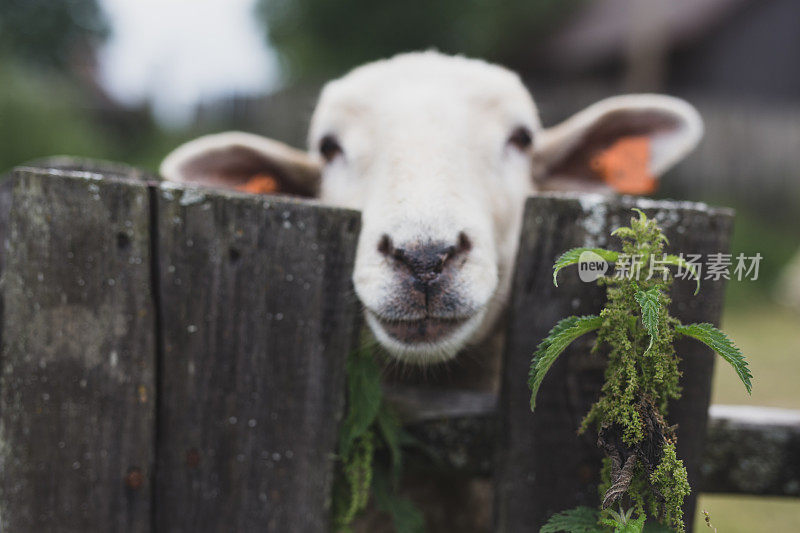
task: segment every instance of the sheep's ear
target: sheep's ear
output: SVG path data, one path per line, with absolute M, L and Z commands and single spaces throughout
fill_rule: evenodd
M 160 167 L 160 174 L 167 180 L 185 183 L 192 183 L 257 192 L 274 192 L 313 197 L 319 192 L 320 168 L 307 153 L 290 147 L 277 141 L 256 135 L 240 132 L 227 132 L 198 138 L 177 148 L 166 157 Z
M 642 94 L 622 96 L 605 99 L 583 110 L 557 126 L 544 130 L 538 140 L 535 154 L 536 178 L 539 188 L 547 190 L 615 190 L 622 193 L 645 194 L 655 191 L 659 177 L 684 157 L 698 144 L 703 132 L 702 120 L 696 110 L 683 100 L 661 95 Z

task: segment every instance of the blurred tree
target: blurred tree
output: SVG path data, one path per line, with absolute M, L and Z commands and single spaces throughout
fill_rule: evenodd
M 66 82 L 63 76 L 54 75 L 34 74 L 19 67 L 4 66 L 0 62 L 0 116 L 2 120 L 0 127 L 0 175 L 16 164 L 35 158 L 58 154 L 65 154 L 98 157 L 108 155 L 110 149 L 107 139 L 95 126 L 85 112 L 80 93 L 74 83 Z
M 94 53 L 109 30 L 97 0 L 0 0 L 0 176 L 15 165 L 36 158 L 60 154 L 121 160 L 154 170 L 165 153 L 188 137 L 198 135 L 197 131 L 175 132 L 162 131 L 154 122 L 148 108 L 125 109 L 110 100 L 97 83 L 94 70 Z
M 331 76 L 365 61 L 389 56 L 402 51 L 436 48 L 444 52 L 459 53 L 486 58 L 522 71 L 540 38 L 558 18 L 586 0 L 406 0 L 402 2 L 391 0 L 259 0 L 258 14 L 266 23 L 269 39 L 281 55 L 286 73 L 290 79 L 303 77 L 320 78 Z
M 90 47 L 106 35 L 108 28 L 96 0 L 0 0 L 0 54 L 26 64 L 54 68 L 62 72 L 70 72 L 76 53 L 87 53 Z
M 148 109 L 128 110 L 113 108 L 99 108 L 96 100 L 81 83 L 53 71 L 37 72 L 23 66 L 4 64 L 0 59 L 0 177 L 14 166 L 32 159 L 55 155 L 68 155 L 99 158 L 121 161 L 154 171 L 165 154 L 176 146 L 197 136 L 220 128 L 213 123 L 201 130 L 168 131 L 157 128 Z M 116 112 L 124 116 L 113 117 Z

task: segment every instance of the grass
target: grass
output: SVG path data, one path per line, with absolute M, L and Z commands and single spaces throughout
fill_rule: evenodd
M 737 377 L 728 365 L 718 363 L 715 370 L 712 397 L 712 403 L 745 404 L 800 409 L 800 396 L 797 389 L 797 381 L 800 376 L 800 336 L 799 317 L 793 312 L 770 302 L 765 297 L 752 294 L 746 298 L 741 294 L 745 289 L 733 289 L 741 292 L 725 310 L 723 328 L 748 357 L 754 380 L 752 396 L 748 397 Z M 797 531 L 800 523 L 800 499 L 705 494 L 700 496 L 695 524 L 695 532 L 714 531 L 706 527 L 701 510 L 706 509 L 710 514 L 712 523 L 720 533 L 788 532 Z
M 712 525 L 716 528 L 719 533 L 760 533 L 764 532 L 787 533 L 797 531 L 800 524 L 800 503 L 797 499 L 765 497 L 730 496 L 712 495 L 701 495 L 698 504 L 698 509 L 706 509 L 709 513 Z M 714 531 L 706 526 L 702 512 L 698 512 L 695 523 L 695 533 L 701 533 Z
M 752 396 L 747 395 L 737 377 L 726 364 L 716 364 L 713 386 L 712 403 L 743 404 L 800 409 L 800 395 L 797 388 L 797 382 L 800 375 L 800 326 L 800 318 L 796 313 L 767 301 L 758 302 L 754 297 L 746 308 L 740 305 L 726 310 L 723 321 L 723 328 L 747 356 L 754 376 Z

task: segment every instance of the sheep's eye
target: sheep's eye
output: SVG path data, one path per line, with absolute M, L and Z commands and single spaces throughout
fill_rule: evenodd
M 525 150 L 529 148 L 532 144 L 532 135 L 529 129 L 525 127 L 518 127 L 513 131 L 509 137 L 508 142 L 516 147 L 521 150 Z
M 319 146 L 319 150 L 326 162 L 329 162 L 342 153 L 342 149 L 336 138 L 332 135 L 326 135 L 321 140 Z

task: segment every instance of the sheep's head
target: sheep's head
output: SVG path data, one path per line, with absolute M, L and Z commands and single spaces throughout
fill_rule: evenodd
M 624 96 L 601 101 L 554 128 L 542 129 L 533 100 L 515 73 L 484 62 L 430 52 L 403 55 L 359 68 L 325 86 L 311 122 L 308 154 L 267 139 L 243 133 L 229 133 L 201 138 L 179 148 L 164 161 L 161 172 L 167 179 L 235 186 L 264 171 L 277 177 L 284 192 L 319 196 L 324 202 L 362 210 L 362 226 L 353 279 L 356 292 L 365 309 L 367 322 L 381 344 L 396 357 L 412 362 L 427 363 L 449 359 L 467 344 L 481 340 L 492 329 L 507 300 L 526 195 L 541 188 L 611 191 L 613 179 L 604 181 L 592 164 L 598 154 L 624 139 L 645 139 L 644 174 L 657 177 L 694 147 L 702 133 L 701 121 L 691 106 L 677 99 L 653 95 Z

